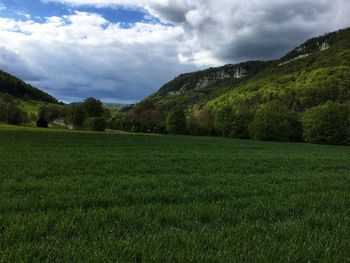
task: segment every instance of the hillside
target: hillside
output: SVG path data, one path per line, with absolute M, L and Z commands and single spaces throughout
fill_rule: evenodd
M 253 78 L 229 90 L 217 98 L 208 103 L 209 107 L 217 108 L 226 104 L 244 104 L 252 107 L 257 106 L 272 100 L 276 99 L 281 101 L 290 108 L 299 111 L 303 111 L 309 108 L 329 101 L 340 102 L 346 102 L 350 101 L 350 29 L 345 29 L 317 38 L 313 38 L 295 49 L 269 67 L 262 71 Z
M 230 87 L 239 85 L 241 83 L 253 77 L 273 62 L 250 61 L 234 65 L 230 64 L 216 68 L 210 68 L 203 71 L 199 71 L 180 75 L 173 80 L 161 87 L 159 91 L 154 94 L 147 99 L 153 100 L 169 109 L 175 105 L 190 106 L 197 104 L 203 104 L 227 91 Z
M 12 95 L 13 97 L 20 98 L 25 98 L 28 100 L 40 101 L 44 102 L 53 103 L 58 103 L 57 99 L 47 93 L 43 92 L 43 91 L 28 84 L 18 78 L 11 75 L 10 74 L 0 70 L 0 93 L 6 93 Z
M 157 92 L 146 100 L 153 100 L 157 104 L 169 109 L 176 105 L 186 108 L 207 106 L 215 109 L 228 104 L 244 104 L 254 108 L 266 102 L 276 99 L 281 100 L 290 108 L 302 111 L 310 107 L 329 101 L 350 101 L 350 27 L 318 37 L 310 39 L 287 54 L 280 59 L 266 62 L 256 61 L 247 62 L 234 65 L 227 65 L 217 68 L 212 68 L 202 71 L 181 75 L 165 85 Z

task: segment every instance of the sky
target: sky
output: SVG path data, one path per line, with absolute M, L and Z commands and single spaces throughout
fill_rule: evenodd
M 88 97 L 94 97 L 107 102 L 134 103 L 148 96 L 179 74 L 199 70 L 204 68 L 249 60 L 262 60 L 275 59 L 280 57 L 309 38 L 350 26 L 350 0 L 344 0 L 191 0 L 0 0 L 0 69 L 12 74 L 66 102 L 80 101 Z

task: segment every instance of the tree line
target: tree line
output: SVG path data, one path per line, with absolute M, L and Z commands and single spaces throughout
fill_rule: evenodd
M 329 102 L 311 108 L 302 113 L 296 112 L 287 108 L 285 105 L 278 101 L 272 101 L 264 104 L 253 110 L 246 106 L 224 106 L 216 110 L 208 108 L 189 111 L 185 111 L 180 107 L 175 107 L 168 111 L 150 101 L 145 101 L 137 105 L 128 113 L 123 113 L 119 111 L 118 114 L 112 116 L 107 125 L 112 129 L 123 130 L 137 132 L 152 132 L 176 134 L 182 134 L 206 136 L 218 136 L 245 139 L 252 139 L 270 141 L 284 141 L 303 142 L 325 144 L 348 144 L 350 141 L 350 105 L 341 103 Z
M 350 104 L 329 102 L 311 108 L 301 113 L 289 109 L 279 101 L 271 101 L 253 109 L 246 106 L 223 106 L 216 110 L 209 108 L 185 110 L 180 107 L 175 107 L 168 109 L 161 105 L 157 105 L 154 101 L 146 100 L 135 105 L 120 109 L 116 108 L 110 109 L 106 108 L 101 101 L 94 98 L 88 98 L 81 103 L 60 106 L 52 104 L 42 105 L 37 116 L 25 112 L 18 101 L 9 95 L 0 95 L 0 122 L 6 122 L 12 124 L 20 124 L 27 123 L 41 117 L 52 123 L 56 118 L 63 118 L 65 123 L 81 130 L 103 131 L 107 129 L 134 132 L 190 135 L 203 136 L 218 136 L 245 139 L 252 139 L 270 141 L 287 141 L 326 144 L 348 144 L 350 140 Z

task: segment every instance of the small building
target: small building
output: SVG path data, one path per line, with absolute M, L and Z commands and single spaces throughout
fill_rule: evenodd
M 48 128 L 48 123 L 44 118 L 40 117 L 36 123 L 37 127 L 42 128 Z

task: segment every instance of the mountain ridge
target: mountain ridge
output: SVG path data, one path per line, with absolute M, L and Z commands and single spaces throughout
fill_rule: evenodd
M 350 66 L 350 47 L 350 28 L 345 28 L 316 37 L 311 38 L 295 48 L 279 59 L 267 61 L 249 61 L 236 64 L 228 64 L 220 67 L 210 68 L 200 71 L 182 74 L 164 85 L 156 92 L 143 101 L 150 100 L 166 109 L 170 109 L 175 106 L 179 106 L 185 109 L 198 108 L 209 106 L 215 108 L 215 105 L 222 104 L 217 102 L 226 101 L 226 104 L 234 103 L 234 100 L 229 100 L 235 92 L 240 92 L 244 93 L 244 87 L 251 83 L 264 82 L 266 78 L 274 76 L 278 78 L 282 79 L 294 74 L 294 78 L 298 78 L 302 71 L 306 74 L 318 69 L 325 68 L 332 68 L 338 66 Z M 261 103 L 266 102 L 263 99 Z

